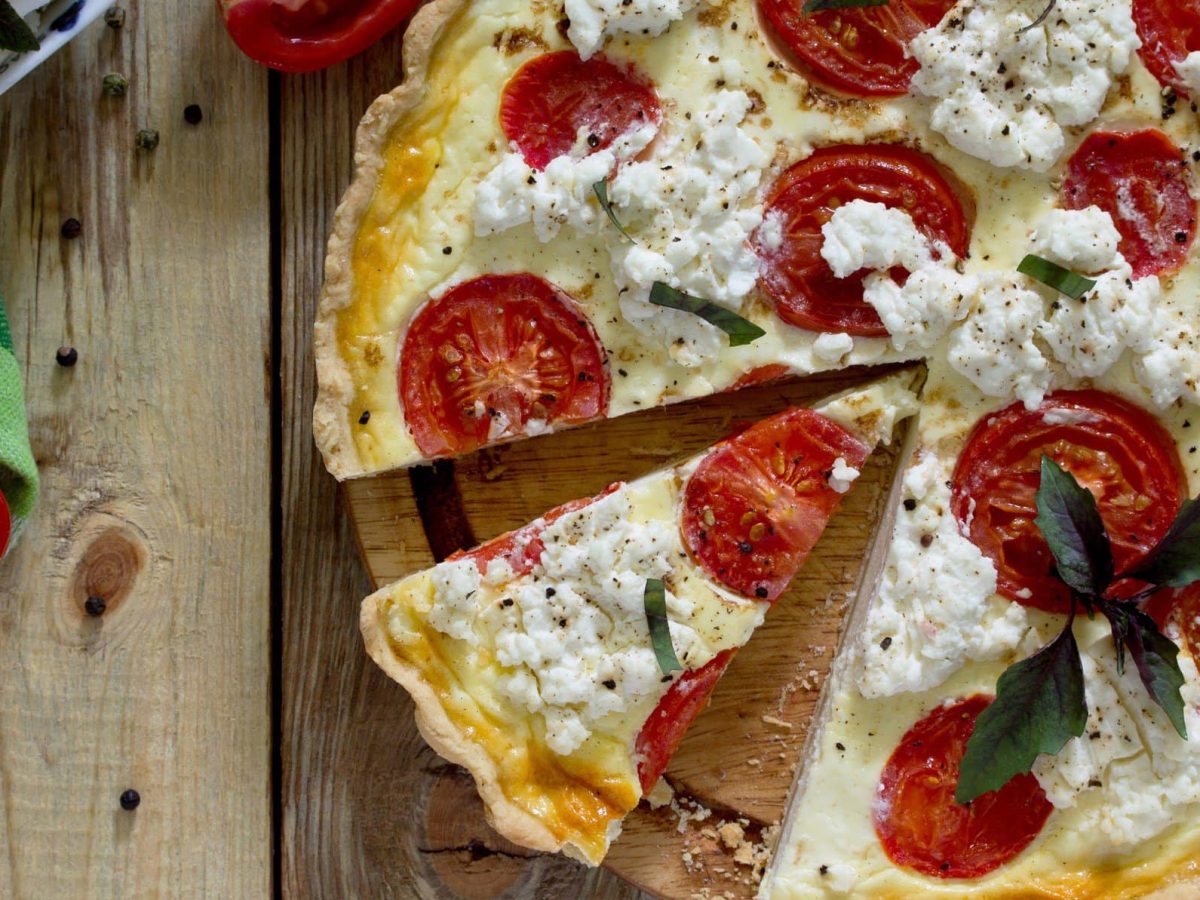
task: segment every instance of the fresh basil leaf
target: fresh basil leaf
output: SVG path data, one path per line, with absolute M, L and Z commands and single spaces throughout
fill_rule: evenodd
M 617 217 L 608 196 L 608 179 L 603 179 L 593 184 L 593 191 L 601 207 L 610 221 L 617 229 L 624 239 L 634 243 L 634 239 L 628 233 Z
M 1047 542 L 1056 562 L 1059 576 L 1068 586 L 1081 593 L 1099 596 L 1108 588 L 1113 578 L 1114 566 L 1111 545 L 1094 496 L 1048 455 L 1042 455 L 1041 478 L 1036 498 L 1038 513 L 1035 522 Z
M 1073 616 L 1059 637 L 1032 656 L 1009 667 L 998 680 L 996 700 L 979 715 L 961 763 L 959 781 L 955 793 L 956 803 L 965 804 L 1002 787 L 1017 775 L 1029 772 L 1040 754 L 1056 754 L 1072 738 L 1084 733 L 1088 715 L 1084 690 L 1084 677 L 1078 647 L 1072 631 Z
M 18 52 L 25 52 L 39 50 L 40 44 L 35 33 L 7 0 L 0 0 L 0 49 Z
M 889 0 L 807 0 L 803 7 L 803 12 L 807 14 L 826 10 L 861 7 L 872 7 L 888 5 Z
M 1153 619 L 1141 610 L 1133 609 L 1131 617 L 1132 627 L 1127 639 L 1127 644 L 1142 681 L 1151 697 L 1165 712 L 1182 739 L 1188 738 L 1181 688 L 1185 680 L 1178 663 L 1179 649 L 1173 642 L 1161 633 Z
M 1057 4 L 1057 0 L 1049 0 L 1048 4 L 1039 15 L 1031 22 L 1027 25 L 1017 30 L 1016 34 L 1020 35 L 1037 27 L 1044 23 Z
M 1171 527 L 1146 560 L 1132 575 L 1137 578 L 1162 587 L 1184 587 L 1200 580 L 1200 499 L 1185 500 Z
M 1102 600 L 1097 604 L 1110 623 L 1117 661 L 1117 670 L 1118 676 L 1123 676 L 1125 665 L 1125 653 L 1131 631 L 1136 627 L 1131 619 L 1134 608 L 1132 604 Z
M 664 582 L 660 579 L 652 579 L 646 581 L 644 589 L 644 605 L 653 648 L 661 671 L 665 676 L 683 668 L 676 655 L 670 633 L 666 607 Z
M 1018 268 L 1018 271 L 1064 294 L 1074 300 L 1078 300 L 1094 288 L 1096 282 L 1062 267 L 1046 259 L 1031 254 L 1024 257 Z
M 725 307 L 704 299 L 689 295 L 669 286 L 662 282 L 653 282 L 648 301 L 654 305 L 681 310 L 697 315 L 728 334 L 731 346 L 742 346 L 750 343 L 767 334 L 762 328 Z

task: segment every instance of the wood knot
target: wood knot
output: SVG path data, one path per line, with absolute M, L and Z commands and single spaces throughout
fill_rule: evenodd
M 145 548 L 136 536 L 119 527 L 110 527 L 94 537 L 78 560 L 72 580 L 69 596 L 76 606 L 81 617 L 87 617 L 85 606 L 89 598 L 98 598 L 103 601 L 104 615 L 109 616 L 116 612 L 131 592 L 138 576 L 145 566 L 147 556 Z

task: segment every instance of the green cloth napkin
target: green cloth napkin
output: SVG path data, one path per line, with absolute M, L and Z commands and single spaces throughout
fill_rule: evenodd
M 0 298 L 0 488 L 8 504 L 12 518 L 14 538 L 30 515 L 36 502 L 39 486 L 39 478 L 29 441 L 21 371 L 15 355 L 10 329 L 2 298 Z

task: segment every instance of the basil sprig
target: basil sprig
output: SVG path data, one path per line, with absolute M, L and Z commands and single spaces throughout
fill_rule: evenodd
M 40 44 L 35 33 L 7 0 L 0 0 L 0 49 L 18 52 L 25 52 L 39 50 Z
M 624 239 L 632 243 L 636 243 L 618 218 L 613 208 L 608 195 L 608 179 L 602 179 L 592 185 L 593 191 L 602 209 Z
M 1075 300 L 1079 299 L 1095 288 L 1095 281 L 1073 272 L 1051 261 L 1029 253 L 1016 268 L 1020 272 Z
M 1142 608 L 1142 604 L 1160 589 L 1181 587 L 1200 581 L 1200 501 L 1185 500 L 1168 532 L 1142 563 L 1131 572 L 1115 575 L 1111 543 L 1093 495 L 1051 458 L 1043 454 L 1035 520 L 1055 559 L 1057 575 L 1070 589 L 1071 609 L 1063 630 L 1057 638 L 1034 655 L 1009 667 L 998 680 L 996 700 L 980 714 L 962 760 L 954 799 L 962 805 L 1004 786 L 1011 778 L 1030 771 L 1039 754 L 1057 754 L 1070 739 L 1084 734 L 1088 717 L 1082 663 L 1072 629 L 1078 607 L 1092 617 L 1098 612 L 1108 620 L 1117 654 L 1118 675 L 1123 675 L 1128 652 L 1151 699 L 1162 708 L 1181 738 L 1188 738 L 1181 689 L 1185 681 L 1178 663 L 1178 647 L 1160 631 L 1154 620 Z M 1115 599 L 1106 596 L 1114 582 L 1123 578 L 1136 578 L 1149 586 L 1129 599 Z
M 860 7 L 875 7 L 888 5 L 889 0 L 807 0 L 802 9 L 805 14 L 827 10 Z
M 729 309 L 711 301 L 689 295 L 661 282 L 652 283 L 649 299 L 651 304 L 685 311 L 696 315 L 728 334 L 730 345 L 735 347 L 749 344 L 766 334 L 765 330 Z
M 664 582 L 660 579 L 651 578 L 646 581 L 644 589 L 644 604 L 652 645 L 660 669 L 665 676 L 684 669 L 675 652 L 670 633 L 666 606 Z

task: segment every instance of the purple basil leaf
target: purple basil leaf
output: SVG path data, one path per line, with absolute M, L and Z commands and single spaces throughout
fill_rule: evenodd
M 1037 525 L 1048 544 L 1056 562 L 1059 576 L 1068 586 L 1083 594 L 1102 595 L 1112 581 L 1114 568 L 1110 541 L 1093 495 L 1047 455 L 1043 455 L 1041 465 L 1041 480 L 1037 495 Z
M 1200 500 L 1185 500 L 1171 527 L 1149 556 L 1133 574 L 1137 578 L 1162 587 L 1184 587 L 1200 580 Z
M 1127 640 L 1128 647 L 1142 681 L 1151 697 L 1164 711 L 1181 737 L 1187 740 L 1187 732 L 1181 688 L 1185 680 L 1178 663 L 1179 648 L 1160 632 L 1154 620 L 1144 612 L 1134 609 L 1130 617 L 1131 627 Z

